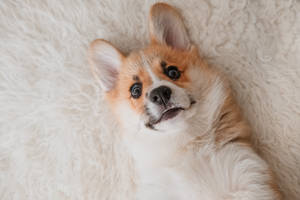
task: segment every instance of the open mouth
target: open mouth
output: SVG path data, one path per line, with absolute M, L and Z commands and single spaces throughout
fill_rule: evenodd
M 165 121 L 171 119 L 175 117 L 183 110 L 185 110 L 184 108 L 180 107 L 173 107 L 175 108 L 170 108 L 165 110 L 158 119 L 152 122 L 151 121 L 151 125 L 154 125 L 159 123 L 163 121 Z
M 151 129 L 157 130 L 153 126 L 163 121 L 165 121 L 173 118 L 177 116 L 180 112 L 190 108 L 190 107 L 196 103 L 197 102 L 190 97 L 190 106 L 187 108 L 180 107 L 176 107 L 168 108 L 164 110 L 159 118 L 157 119 L 150 117 L 150 121 L 149 121 L 144 125 L 147 127 Z M 149 114 L 148 114 L 148 115 L 152 116 Z

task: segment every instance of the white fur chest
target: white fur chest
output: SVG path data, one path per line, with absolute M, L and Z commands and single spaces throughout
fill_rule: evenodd
M 181 137 L 182 140 L 174 140 L 164 144 L 160 143 L 156 143 L 148 138 L 147 142 L 131 144 L 130 148 L 133 154 L 135 160 L 138 178 L 137 181 L 137 199 L 148 200 L 166 200 L 170 199 L 175 200 L 183 200 L 185 199 L 192 200 L 196 199 L 207 200 L 244 199 L 263 199 L 267 200 L 276 199 L 272 194 L 271 189 L 265 183 L 269 181 L 269 175 L 264 173 L 268 168 L 264 161 L 259 158 L 250 148 L 233 144 L 229 144 L 220 151 L 216 151 L 211 148 L 201 149 L 196 153 L 191 151 L 180 152 L 175 150 L 178 144 L 185 140 Z

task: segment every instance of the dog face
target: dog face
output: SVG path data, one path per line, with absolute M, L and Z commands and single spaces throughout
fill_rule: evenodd
M 109 43 L 103 40 L 95 40 L 91 45 L 89 51 L 89 60 L 94 73 L 102 88 L 106 93 L 106 97 L 114 112 L 119 119 L 123 127 L 133 130 L 143 130 L 147 132 L 160 131 L 174 132 L 175 131 L 181 131 L 188 127 L 189 122 L 197 112 L 197 107 L 201 106 L 200 100 L 211 83 L 214 73 L 199 57 L 197 48 L 191 44 L 181 16 L 175 9 L 166 4 L 160 3 L 155 5 L 151 8 L 149 24 L 151 43 L 147 48 L 132 53 L 126 57 L 118 50 Z

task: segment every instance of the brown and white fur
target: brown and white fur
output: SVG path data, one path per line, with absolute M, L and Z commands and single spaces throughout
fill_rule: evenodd
M 108 42 L 100 39 L 94 41 L 91 45 L 89 51 L 89 60 L 94 73 L 106 95 L 107 100 L 123 129 L 122 135 L 135 161 L 138 177 L 136 181 L 136 198 L 146 200 L 177 200 L 181 199 L 196 200 L 277 200 L 281 198 L 271 171 L 266 163 L 256 154 L 251 145 L 249 138 L 250 131 L 234 99 L 228 82 L 217 70 L 209 66 L 201 58 L 196 47 L 190 41 L 181 16 L 173 7 L 163 3 L 157 3 L 150 10 L 149 25 L 151 41 L 148 47 L 125 56 Z M 159 103 L 151 98 L 153 91 L 161 86 L 169 88 L 171 93 L 168 101 Z M 180 74 L 180 78 L 172 79 L 165 73 L 169 66 L 175 66 Z M 137 82 L 142 87 L 137 91 L 142 93 L 135 99 L 131 93 L 132 86 Z

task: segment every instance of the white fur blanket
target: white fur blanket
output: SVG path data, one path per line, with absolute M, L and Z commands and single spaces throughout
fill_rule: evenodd
M 108 110 L 102 100 L 101 92 L 92 77 L 87 63 L 86 52 L 89 43 L 96 38 L 105 38 L 125 52 L 145 46 L 148 40 L 146 21 L 149 9 L 155 0 L 136 1 L 132 0 L 64 0 L 25 1 L 17 0 L 2 0 L 0 6 L 0 199 L 6 200 L 15 199 L 73 199 L 131 199 L 132 192 L 133 172 L 130 159 L 123 148 Z M 253 129 L 253 139 L 259 152 L 268 161 L 275 172 L 281 189 L 288 200 L 299 200 L 300 192 L 300 2 L 295 0 L 238 0 L 225 1 L 221 0 L 176 0 L 168 2 L 179 8 L 184 16 L 191 37 L 210 64 L 218 67 L 229 76 L 238 100 Z

